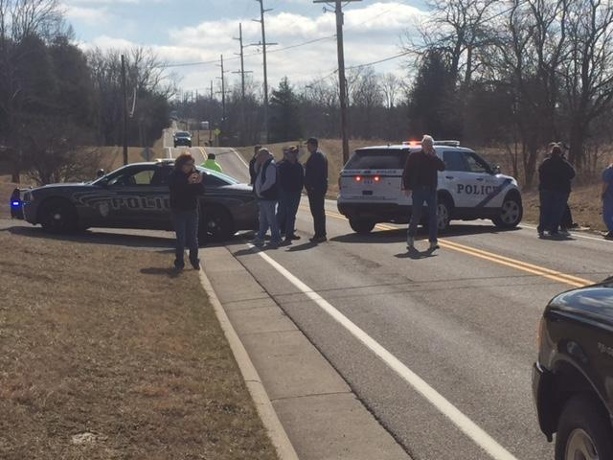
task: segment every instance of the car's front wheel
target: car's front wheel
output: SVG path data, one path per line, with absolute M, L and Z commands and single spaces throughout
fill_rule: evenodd
M 68 200 L 61 198 L 50 198 L 41 204 L 39 212 L 39 220 L 44 230 L 53 233 L 67 233 L 77 231 L 78 217 L 75 207 Z
M 217 207 L 205 208 L 202 212 L 202 217 L 199 226 L 199 241 L 204 242 L 209 240 L 218 241 L 222 241 L 231 237 L 235 232 L 234 230 L 231 216 L 227 210 L 221 207 L 215 206 Z
M 504 228 L 511 228 L 516 227 L 520 223 L 523 216 L 523 209 L 521 199 L 515 196 L 506 196 L 500 209 L 499 215 L 491 220 L 497 227 Z
M 367 219 L 353 218 L 349 218 L 349 222 L 350 226 L 356 233 L 361 234 L 367 234 L 371 232 L 376 224 L 373 220 Z
M 555 460 L 574 460 L 578 459 L 591 460 L 598 460 L 613 459 L 613 435 L 611 427 L 611 421 L 603 407 L 589 395 L 579 395 L 571 398 L 564 407 L 559 419 L 556 437 L 555 454 Z

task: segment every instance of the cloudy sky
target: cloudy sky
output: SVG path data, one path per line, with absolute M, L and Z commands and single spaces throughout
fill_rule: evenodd
M 216 89 L 221 81 L 221 56 L 223 55 L 226 86 L 240 80 L 240 58 L 239 24 L 243 25 L 244 69 L 257 84 L 263 82 L 263 65 L 261 49 L 257 44 L 261 42 L 260 7 L 259 0 L 61 0 L 69 23 L 73 26 L 77 40 L 86 48 L 95 46 L 104 49 L 128 50 L 135 47 L 152 48 L 160 61 L 172 64 L 167 70 L 180 76 L 179 87 L 189 91 L 210 92 L 211 81 Z M 274 88 L 285 75 L 292 84 L 303 84 L 333 75 L 337 67 L 335 3 L 315 3 L 311 0 L 263 0 L 265 12 L 266 43 L 276 43 L 267 47 L 268 88 Z M 343 2 L 344 20 L 345 66 L 349 68 L 372 63 L 376 73 L 394 72 L 400 76 L 405 74 L 406 58 L 395 57 L 402 53 L 401 46 L 407 35 L 417 36 L 415 26 L 427 16 L 427 10 L 423 0 L 363 0 Z

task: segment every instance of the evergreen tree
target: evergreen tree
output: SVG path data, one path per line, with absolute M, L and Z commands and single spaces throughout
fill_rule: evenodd
M 290 84 L 286 76 L 281 81 L 278 89 L 272 91 L 270 107 L 269 136 L 270 142 L 282 142 L 295 140 L 302 137 L 302 132 L 299 114 L 299 101 Z

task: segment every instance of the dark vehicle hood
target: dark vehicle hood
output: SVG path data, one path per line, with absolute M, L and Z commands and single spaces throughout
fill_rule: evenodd
M 551 300 L 547 308 L 547 312 L 569 314 L 575 317 L 591 320 L 606 324 L 613 327 L 613 280 L 609 279 L 599 284 L 582 288 L 567 291 L 556 296 Z

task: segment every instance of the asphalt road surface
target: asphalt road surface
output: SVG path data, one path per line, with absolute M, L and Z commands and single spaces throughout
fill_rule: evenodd
M 308 240 L 314 229 L 305 196 L 297 217 L 297 230 L 302 239 L 275 250 L 258 251 L 239 235 L 226 244 L 236 257 L 338 371 L 360 399 L 414 459 L 509 459 L 536 460 L 553 459 L 553 448 L 539 431 L 531 391 L 531 367 L 536 355 L 536 334 L 538 322 L 547 301 L 561 291 L 601 280 L 612 274 L 610 258 L 613 243 L 581 232 L 564 241 L 540 240 L 531 226 L 501 232 L 488 221 L 452 222 L 451 231 L 440 238 L 441 249 L 432 254 L 425 252 L 407 253 L 405 246 L 405 226 L 381 224 L 368 236 L 355 235 L 331 199 L 327 203 L 328 242 L 314 246 Z M 130 232 L 92 230 L 89 236 L 92 240 L 149 248 L 172 247 L 172 233 L 166 232 L 137 233 L 125 238 Z M 232 149 L 205 148 L 216 155 L 225 172 L 246 182 L 248 175 L 245 163 Z M 428 237 L 423 232 L 418 235 L 417 250 L 426 251 Z M 0 228 L 30 225 L 22 222 L 0 221 Z
M 422 231 L 416 244 L 420 253 L 407 253 L 405 226 L 380 224 L 371 235 L 361 236 L 354 233 L 331 199 L 327 204 L 329 242 L 317 245 L 307 242 L 313 231 L 306 198 L 303 198 L 296 226 L 302 239 L 278 250 L 255 251 L 246 241 L 234 240 L 229 245 L 235 256 L 337 369 L 368 408 L 415 459 L 553 459 L 553 449 L 538 429 L 531 391 L 531 367 L 536 356 L 536 335 L 538 323 L 547 300 L 561 291 L 601 280 L 612 274 L 609 254 L 613 246 L 599 237 L 581 233 L 562 241 L 540 240 L 531 226 L 501 232 L 488 221 L 454 222 L 450 232 L 440 238 L 441 250 L 427 254 L 427 237 Z M 225 171 L 246 173 L 245 164 L 228 149 L 215 151 Z

